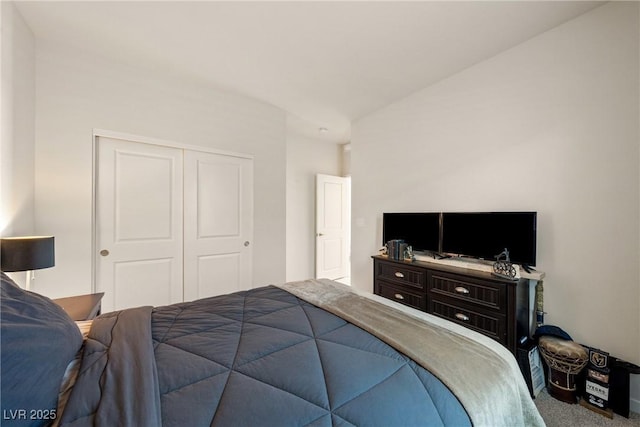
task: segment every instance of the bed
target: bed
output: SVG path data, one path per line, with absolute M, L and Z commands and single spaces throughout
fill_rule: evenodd
M 24 291 L 2 273 L 2 331 L 1 400 L 3 425 L 119 426 L 359 426 L 363 425 L 532 426 L 545 425 L 530 397 L 514 357 L 502 347 L 481 336 L 446 322 L 327 280 L 311 280 L 257 288 L 246 291 L 162 307 L 142 307 L 104 314 L 95 319 L 85 339 L 63 310 L 41 295 Z

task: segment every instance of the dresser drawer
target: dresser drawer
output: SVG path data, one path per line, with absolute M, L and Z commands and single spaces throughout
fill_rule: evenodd
M 382 281 L 376 281 L 376 294 L 414 308 L 424 311 L 426 310 L 426 299 L 424 295 L 412 292 L 406 288 L 402 288 Z
M 401 286 L 407 286 L 422 290 L 426 289 L 426 271 L 423 269 L 401 264 L 402 263 L 388 262 L 376 260 L 375 265 L 376 270 L 375 277 Z
M 516 354 L 518 340 L 530 333 L 529 280 L 511 281 L 494 276 L 489 272 L 459 268 L 451 264 L 419 260 L 413 262 L 389 259 L 385 256 L 373 256 L 374 293 L 381 296 L 454 322 L 494 339 Z
M 502 311 L 506 307 L 507 299 L 507 289 L 505 285 L 466 277 L 448 273 L 446 272 L 429 272 L 429 292 L 433 297 L 444 296 L 498 311 Z
M 505 316 L 496 313 L 484 312 L 480 312 L 456 305 L 446 300 L 434 300 L 429 303 L 431 309 L 431 313 L 440 317 L 450 320 L 488 336 L 503 344 L 506 344 L 506 321 Z

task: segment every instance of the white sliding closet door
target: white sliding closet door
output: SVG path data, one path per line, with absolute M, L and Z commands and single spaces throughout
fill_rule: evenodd
M 248 289 L 252 286 L 253 191 L 253 160 L 247 156 L 212 152 L 160 142 L 135 141 L 109 136 L 96 136 L 95 189 L 95 289 L 104 293 L 103 312 L 144 305 L 162 305 Z
M 96 232 L 96 290 L 105 292 L 102 307 L 103 312 L 141 305 L 162 305 L 183 301 L 183 150 L 102 137 L 97 138 Z
M 185 301 L 222 294 L 250 288 L 252 279 L 253 196 L 253 165 L 251 159 L 196 151 L 185 151 L 184 224 L 184 257 Z

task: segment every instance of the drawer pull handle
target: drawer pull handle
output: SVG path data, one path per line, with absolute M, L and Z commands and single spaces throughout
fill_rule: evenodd
M 459 286 L 455 288 L 454 289 L 456 293 L 465 294 L 469 294 L 470 291 L 466 288 L 461 286 Z
M 394 296 L 395 298 L 400 300 L 404 300 L 404 296 L 402 294 L 396 293 Z
M 403 273 L 399 272 L 395 272 L 395 276 L 399 278 L 403 278 L 405 277 Z
M 469 321 L 469 317 L 461 313 L 456 313 L 455 316 L 458 320 L 465 321 Z

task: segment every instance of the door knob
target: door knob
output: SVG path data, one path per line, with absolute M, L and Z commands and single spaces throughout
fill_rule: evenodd
M 105 257 L 109 255 L 109 251 L 105 249 L 104 249 L 99 252 L 101 256 L 104 256 Z
M 250 243 L 249 241 L 245 241 L 244 244 L 245 247 L 247 247 L 251 244 Z

